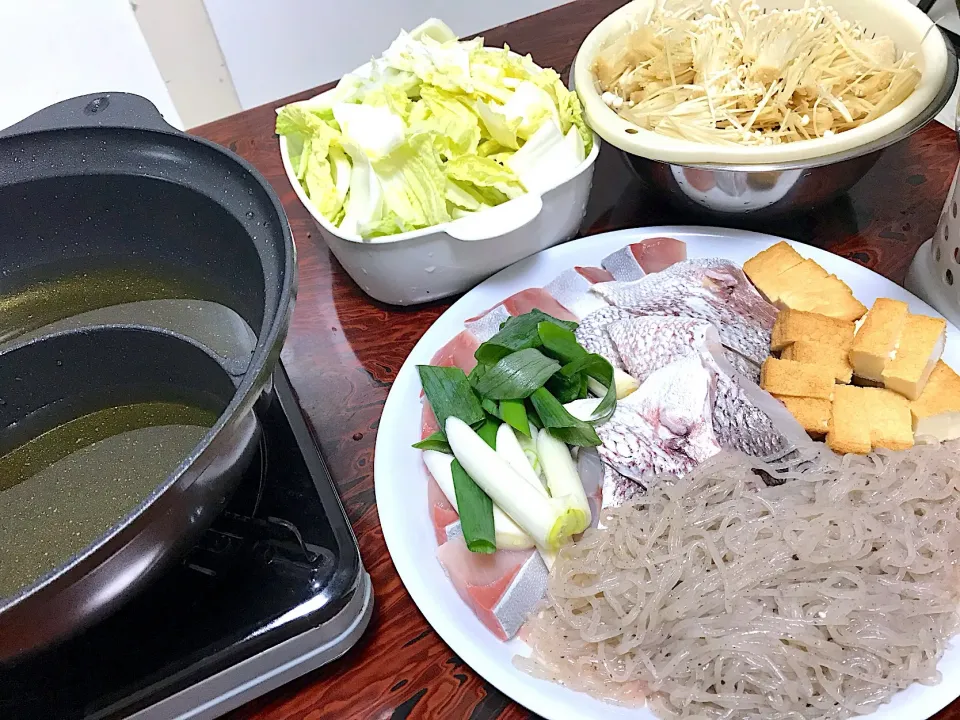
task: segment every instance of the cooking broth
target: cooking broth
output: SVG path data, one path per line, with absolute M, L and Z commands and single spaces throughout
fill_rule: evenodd
M 232 308 L 222 304 L 223 298 L 201 278 L 193 277 L 188 269 L 163 270 L 126 267 L 76 269 L 51 266 L 43 268 L 42 276 L 19 280 L 15 289 L 0 293 L 0 350 L 52 333 L 92 326 L 116 324 L 150 327 L 172 331 L 193 339 L 227 360 L 227 369 L 232 375 L 244 372 L 257 343 L 256 334 L 247 322 Z M 6 278 L 4 284 L 11 285 L 11 278 Z
M 200 408 L 172 402 L 151 402 L 107 408 L 61 424 L 0 457 L 0 597 L 10 596 L 83 549 L 145 499 L 190 454 L 217 419 L 217 414 Z

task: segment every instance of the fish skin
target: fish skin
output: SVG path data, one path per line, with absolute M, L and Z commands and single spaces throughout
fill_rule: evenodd
M 613 276 L 616 281 L 627 282 L 638 280 L 644 277 L 646 273 L 640 265 L 632 251 L 632 247 L 628 245 L 606 257 L 601 262 L 602 268 L 606 270 Z
M 601 355 L 617 368 L 621 370 L 625 369 L 622 361 L 607 332 L 607 326 L 615 322 L 635 317 L 634 314 L 620 308 L 609 306 L 591 313 L 582 319 L 575 334 L 577 340 L 588 352 Z
M 770 335 L 778 310 L 760 296 L 738 266 L 724 259 L 694 259 L 679 262 L 661 271 L 632 282 L 599 283 L 592 289 L 613 305 L 640 315 L 661 315 L 697 318 L 711 323 L 719 329 L 722 344 L 760 366 L 769 353 Z
M 643 483 L 624 476 L 605 463 L 603 469 L 602 492 L 602 500 L 601 509 L 621 507 L 619 506 L 631 502 L 646 492 L 647 488 Z M 597 523 L 597 527 L 604 528 L 602 514 Z
M 681 358 L 698 357 L 717 377 L 712 417 L 714 431 L 721 446 L 728 449 L 735 449 L 758 458 L 778 458 L 792 451 L 800 444 L 809 440 L 799 425 L 780 404 L 756 385 L 736 371 L 730 357 L 740 358 L 722 347 L 716 328 L 708 322 L 689 318 L 647 316 L 623 320 L 610 325 L 606 330 L 625 365 L 625 370 L 641 381 L 657 368 Z
M 706 334 L 711 325 L 693 317 L 652 316 L 634 316 L 614 322 L 607 326 L 607 333 L 626 369 L 637 381 L 642 382 L 654 371 L 676 360 L 687 356 L 696 348 L 706 347 Z M 759 367 L 755 366 L 737 353 L 724 348 L 723 355 L 736 371 L 759 380 Z
M 576 269 L 571 269 L 562 273 L 543 288 L 571 313 L 579 318 L 582 318 L 597 310 L 609 307 L 608 303 L 600 297 L 590 291 L 593 283 Z
M 650 476 L 664 474 L 681 475 L 721 450 L 713 429 L 712 419 L 716 377 L 704 364 L 699 356 L 694 354 L 653 372 L 637 390 L 618 404 L 612 417 L 596 428 L 602 443 L 598 451 L 603 462 L 618 473 L 643 485 Z M 609 500 L 604 492 L 604 507 L 619 499 L 615 493 Z

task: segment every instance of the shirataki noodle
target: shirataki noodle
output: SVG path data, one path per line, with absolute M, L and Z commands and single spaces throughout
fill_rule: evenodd
M 637 503 L 608 512 L 603 529 L 593 530 L 562 552 L 552 573 L 546 603 L 529 624 L 530 658 L 516 658 L 523 670 L 608 700 L 637 705 L 647 696 L 652 710 L 664 718 L 761 718 L 765 719 L 840 718 L 869 712 L 915 681 L 932 685 L 941 679 L 935 666 L 957 626 L 960 592 L 956 558 L 960 544 L 960 444 L 922 445 L 905 452 L 822 458 L 817 467 L 778 487 L 765 487 L 754 470 L 777 471 L 742 454 L 723 453 L 683 479 L 659 478 Z

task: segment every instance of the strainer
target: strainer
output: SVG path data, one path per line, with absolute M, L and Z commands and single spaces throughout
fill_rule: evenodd
M 958 178 L 960 174 L 960 166 L 958 166 L 934 236 L 920 247 L 908 271 L 905 281 L 906 288 L 935 308 L 954 325 L 960 324 L 960 195 L 958 191 Z

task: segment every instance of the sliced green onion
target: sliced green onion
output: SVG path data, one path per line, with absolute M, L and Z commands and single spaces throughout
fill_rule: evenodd
M 531 395 L 531 401 L 545 428 L 549 429 L 554 437 L 570 445 L 593 447 L 601 444 L 599 437 L 591 424 L 578 419 L 571 415 L 555 397 L 546 388 L 540 388 Z
M 502 400 L 499 405 L 499 417 L 506 423 L 519 432 L 528 437 L 531 435 L 529 421 L 523 400 L 515 399 L 509 400 Z
M 469 425 L 474 426 L 484 421 L 486 417 L 479 401 L 472 389 L 462 369 L 454 367 L 441 367 L 420 365 L 418 369 L 423 389 L 430 403 L 441 429 L 445 427 L 446 420 L 450 417 L 457 417 Z
M 475 384 L 476 391 L 483 397 L 495 400 L 526 398 L 543 385 L 547 380 L 561 369 L 560 364 L 555 360 L 544 355 L 536 349 L 526 348 L 504 357 L 486 371 Z
M 414 448 L 426 451 L 431 450 L 449 454 L 452 452 L 447 441 L 444 431 L 437 431 L 428 437 L 413 445 Z
M 574 330 L 578 327 L 577 323 L 557 319 L 537 309 L 535 309 L 523 315 L 509 318 L 494 337 L 484 343 L 477 349 L 475 356 L 479 363 L 492 365 L 513 352 L 525 349 L 539 347 L 542 343 L 538 331 L 538 326 L 544 322 L 553 324 L 568 330 Z
M 567 403 L 579 398 L 583 387 L 585 374 L 565 375 L 561 373 L 557 373 L 546 382 L 545 387 L 562 403 Z
M 483 398 L 481 401 L 481 405 L 485 412 L 499 419 L 503 419 L 499 405 L 494 401 L 488 398 Z
M 560 374 L 567 377 L 577 377 L 584 375 L 597 381 L 604 387 L 605 391 L 601 404 L 597 409 L 595 423 L 602 423 L 607 421 L 612 415 L 616 407 L 617 393 L 613 366 L 604 358 L 598 354 L 586 354 L 579 359 L 571 362 L 563 367 Z
M 589 353 L 579 344 L 574 333 L 568 329 L 549 322 L 538 323 L 537 331 L 542 343 L 545 352 L 565 364 L 578 360 Z
M 463 468 L 459 461 L 455 459 L 451 467 L 461 526 L 465 543 L 471 552 L 489 554 L 496 552 L 496 536 L 493 512 L 493 503 L 489 496 L 483 491 Z

